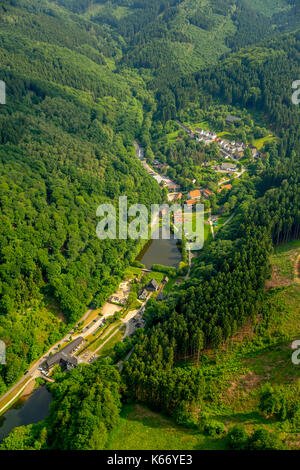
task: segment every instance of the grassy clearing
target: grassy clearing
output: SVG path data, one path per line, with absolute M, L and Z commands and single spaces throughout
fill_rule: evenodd
M 124 336 L 125 330 L 125 324 L 120 330 L 115 333 L 105 345 L 98 353 L 100 357 L 108 357 L 112 355 L 115 344 L 122 340 Z
M 197 127 L 198 128 L 205 130 L 211 130 L 211 126 L 209 125 L 208 121 L 202 121 L 197 123 L 191 124 L 185 124 L 187 128 L 188 126 L 192 131 L 196 131 Z
M 145 284 L 149 282 L 153 279 L 154 279 L 160 284 L 165 277 L 167 275 L 164 273 L 154 271 L 150 271 L 152 272 L 147 274 L 143 277 L 143 284 Z
M 106 329 L 102 330 L 98 336 L 92 340 L 87 349 L 93 352 L 97 349 L 107 340 L 109 336 L 113 335 L 116 330 L 120 327 L 122 323 L 121 321 L 117 321 L 111 325 Z
M 130 279 L 139 278 L 142 272 L 140 268 L 132 267 L 134 266 L 129 266 L 126 270 L 124 274 L 124 278 L 126 279 Z
M 107 450 L 171 450 L 224 449 L 226 448 L 223 438 L 215 441 L 194 430 L 188 429 L 177 425 L 169 419 L 151 411 L 145 407 L 137 404 L 135 405 L 127 405 L 123 407 L 120 424 L 115 430 L 111 432 L 107 446 Z
M 293 280 L 295 276 L 295 266 L 296 260 L 300 252 L 300 240 L 296 241 L 293 241 L 287 244 L 277 247 L 274 251 L 274 253 L 271 258 L 271 262 L 273 266 L 273 278 L 277 274 L 280 278 L 289 280 Z
M 227 131 L 217 132 L 218 137 L 222 137 L 224 139 L 229 141 L 233 141 L 235 140 L 234 136 Z
M 281 431 L 280 423 L 275 420 L 266 420 L 258 411 L 259 393 L 262 385 L 266 382 L 276 385 L 287 385 L 300 379 L 300 367 L 293 364 L 291 360 L 292 351 L 291 346 L 292 340 L 300 338 L 300 285 L 293 282 L 289 285 L 269 290 L 266 294 L 265 307 L 268 317 L 259 318 L 255 329 L 249 322 L 215 357 L 207 356 L 206 375 L 212 379 L 212 393 L 214 397 L 210 406 L 212 414 L 227 426 L 237 422 L 243 423 L 248 431 L 252 431 L 255 425 L 262 425 L 271 430 Z M 277 249 L 277 254 L 284 270 L 284 259 L 287 259 L 288 271 L 291 275 L 292 273 L 289 259 L 292 251 L 298 252 L 299 242 L 293 242 Z M 290 442 L 296 444 L 297 436 L 287 435 Z
M 167 138 L 169 143 L 173 143 L 174 142 L 178 139 L 179 135 L 177 134 L 179 134 L 179 130 L 166 135 Z
M 259 150 L 261 150 L 263 147 L 265 143 L 273 141 L 277 139 L 277 138 L 271 135 L 267 136 L 266 137 L 254 140 L 253 145 Z
M 179 278 L 170 278 L 168 282 L 164 288 L 163 292 L 166 294 L 168 294 L 171 290 L 176 289 L 176 283 L 181 279 Z
M 217 221 L 217 225 L 215 226 L 214 227 L 214 231 L 216 232 L 221 229 L 225 222 L 228 220 L 229 216 L 221 216 L 223 217 L 219 217 Z
M 210 226 L 208 223 L 205 223 L 204 228 L 204 241 L 205 243 L 209 243 L 212 239 L 211 227 Z

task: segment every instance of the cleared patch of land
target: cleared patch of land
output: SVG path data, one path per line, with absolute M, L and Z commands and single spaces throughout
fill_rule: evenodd
M 120 424 L 115 430 L 111 432 L 107 447 L 108 450 L 172 450 L 225 449 L 226 445 L 223 439 L 215 441 L 195 430 L 188 429 L 177 425 L 171 420 L 157 413 L 151 411 L 147 408 L 141 405 L 125 405 L 122 411 Z
M 266 288 L 268 289 L 278 287 L 288 286 L 294 283 L 298 276 L 297 272 L 298 270 L 298 258 L 300 254 L 300 241 L 293 241 L 283 245 L 276 248 L 271 258 L 272 270 L 272 278 L 267 281 Z

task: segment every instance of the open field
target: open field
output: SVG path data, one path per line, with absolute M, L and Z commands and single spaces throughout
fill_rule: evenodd
M 275 248 L 274 253 L 271 258 L 272 268 L 272 276 L 271 280 L 267 282 L 267 288 L 278 287 L 286 286 L 292 284 L 296 276 L 296 260 L 300 253 L 300 241 L 292 241 L 292 242 L 285 244 Z
M 259 150 L 261 150 L 266 142 L 271 142 L 277 139 L 277 138 L 271 135 L 258 139 L 254 140 L 253 145 Z
M 179 132 L 179 130 L 177 131 L 175 131 L 171 133 L 166 136 L 168 140 L 169 143 L 175 142 L 177 140 Z
M 119 331 L 115 332 L 118 329 L 115 329 L 111 337 L 103 347 L 97 352 L 100 357 L 107 357 L 112 355 L 115 344 L 123 339 L 126 328 L 124 324 Z
M 96 340 L 88 347 L 88 350 L 95 352 L 110 336 L 114 334 L 117 329 L 121 327 L 121 321 L 120 321 L 113 323 L 107 330 L 103 330 Z
M 107 447 L 108 450 L 172 450 L 223 449 L 227 448 L 223 439 L 214 441 L 195 430 L 188 429 L 177 425 L 169 419 L 157 413 L 151 411 L 147 408 L 141 405 L 127 405 L 122 409 L 120 425 L 115 430 L 111 432 Z

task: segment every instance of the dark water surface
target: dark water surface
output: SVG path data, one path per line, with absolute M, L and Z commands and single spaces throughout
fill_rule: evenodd
M 13 407 L 8 410 L 5 414 L 0 417 L 0 442 L 9 435 L 12 430 L 16 427 L 36 423 L 46 418 L 49 413 L 49 408 L 52 398 L 52 397 L 45 386 L 36 389 L 28 398 L 24 397 L 19 399 Z
M 178 267 L 181 260 L 181 254 L 177 247 L 177 241 L 171 233 L 171 239 L 166 239 L 150 240 L 136 259 L 150 269 L 153 264 L 159 264 L 170 267 Z

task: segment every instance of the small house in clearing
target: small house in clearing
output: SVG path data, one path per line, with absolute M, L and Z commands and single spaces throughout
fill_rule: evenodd
M 154 279 L 152 279 L 147 286 L 147 290 L 151 292 L 155 292 L 159 289 L 159 285 L 157 281 Z

